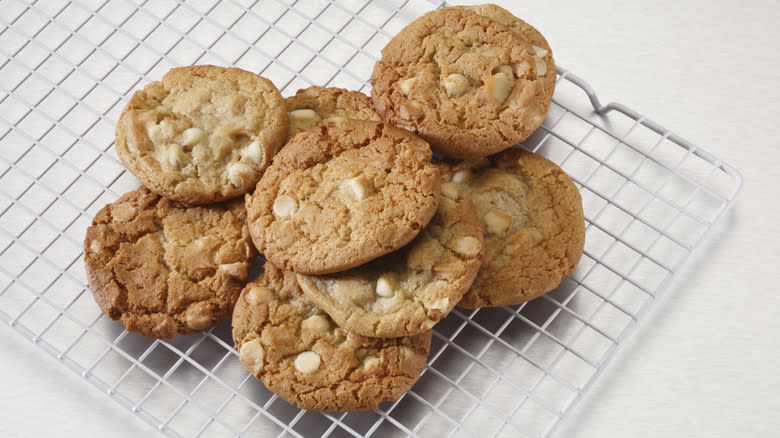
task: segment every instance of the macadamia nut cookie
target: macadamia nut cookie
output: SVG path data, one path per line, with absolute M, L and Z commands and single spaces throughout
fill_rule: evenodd
M 335 123 L 331 122 L 298 134 L 278 153 L 258 184 L 254 194 L 246 198 L 250 232 L 258 251 L 280 268 L 306 274 L 323 274 L 341 271 L 360 265 L 397 249 L 409 242 L 427 225 L 438 206 L 440 180 L 438 168 L 430 162 L 431 150 L 425 141 L 403 129 L 371 121 L 345 120 Z
M 301 132 L 321 124 L 349 119 L 381 121 L 380 117 L 375 111 L 370 98 L 365 94 L 340 88 L 312 86 L 308 88 L 299 90 L 295 95 L 285 99 L 288 112 L 289 125 L 288 129 L 287 140 Z
M 252 190 L 272 158 L 282 145 L 287 131 L 287 113 L 283 99 L 276 88 L 269 80 L 244 70 L 206 65 L 175 68 L 164 75 L 161 81 L 152 83 L 135 93 L 121 115 L 116 131 L 116 146 L 121 161 L 148 188 L 159 195 L 188 204 L 205 204 L 230 199 Z
M 444 8 L 425 14 L 400 31 L 385 47 L 372 75 L 372 97 L 377 111 L 387 122 L 412 130 L 428 141 L 435 151 L 457 158 L 478 158 L 497 153 L 525 139 L 542 123 L 551 102 L 556 74 L 549 46 L 536 30 L 499 7 Z
M 458 305 L 467 308 L 518 304 L 545 294 L 559 285 L 562 279 L 573 272 L 582 254 L 585 237 L 583 208 L 580 194 L 571 179 L 556 165 L 542 156 L 517 148 L 513 148 L 486 159 L 466 162 L 453 166 L 441 164 L 443 179 L 455 183 L 460 193 L 473 200 L 484 227 L 485 257 L 475 282 Z
M 113 320 L 120 320 L 128 330 L 148 336 L 163 339 L 204 330 L 229 317 L 238 296 L 247 279 L 248 270 L 255 255 L 248 232 L 244 205 L 238 200 L 209 206 L 187 207 L 159 196 L 142 187 L 124 195 L 98 212 L 87 232 L 84 244 L 85 262 L 89 286 L 100 309 Z
M 447 182 L 442 185 L 443 194 L 436 215 L 416 239 L 403 248 L 361 266 L 339 273 L 319 276 L 298 274 L 298 281 L 306 296 L 325 311 L 341 326 L 364 336 L 377 337 L 391 337 L 406 336 L 429 330 L 452 309 L 471 285 L 477 274 L 483 254 L 483 239 L 480 221 L 471 200 L 459 197 L 455 183 Z
M 368 338 L 348 331 L 336 325 L 330 317 L 307 299 L 298 286 L 294 273 L 282 271 L 267 263 L 263 274 L 245 288 L 236 306 L 233 317 L 233 338 L 238 350 L 240 360 L 247 370 L 283 399 L 299 408 L 320 411 L 356 411 L 374 409 L 382 402 L 395 400 L 411 388 L 419 378 L 427 360 L 432 334 L 430 330 L 414 336 L 389 339 Z

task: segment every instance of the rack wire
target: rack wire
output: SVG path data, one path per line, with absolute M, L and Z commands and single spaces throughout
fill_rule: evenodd
M 585 252 L 575 273 L 550 294 L 520 306 L 455 311 L 435 328 L 431 354 L 420 381 L 402 398 L 370 412 L 321 414 L 296 409 L 274 395 L 245 371 L 237 359 L 227 322 L 201 334 L 160 341 L 132 334 L 100 313 L 86 285 L 81 243 L 92 217 L 105 204 L 140 185 L 120 164 L 113 147 L 114 124 L 132 92 L 175 66 L 205 63 L 237 66 L 269 77 L 286 96 L 312 83 L 364 90 L 379 51 L 408 21 L 444 3 L 421 0 L 268 0 L 133 1 L 129 0 L 42 1 L 0 0 L 0 207 L 0 318 L 30 341 L 168 436 L 445 436 L 548 437 L 587 390 L 622 343 L 737 197 L 743 182 L 737 170 L 620 103 L 603 106 L 586 82 L 560 67 L 553 104 L 543 126 L 521 146 L 554 160 L 574 179 L 582 195 L 587 225 Z

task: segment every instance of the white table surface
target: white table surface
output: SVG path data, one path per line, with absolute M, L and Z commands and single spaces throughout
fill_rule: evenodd
M 774 1 L 657 0 L 653 1 L 496 1 L 538 27 L 547 36 L 559 64 L 587 80 L 604 102 L 619 101 L 644 114 L 729 163 L 746 177 L 742 196 L 620 350 L 610 365 L 557 431 L 556 437 L 775 436 L 780 428 L 780 298 L 777 278 L 780 208 L 780 29 L 780 3 Z M 153 429 L 4 325 L 0 329 L 0 436 L 103 436 L 122 437 L 155 436 Z

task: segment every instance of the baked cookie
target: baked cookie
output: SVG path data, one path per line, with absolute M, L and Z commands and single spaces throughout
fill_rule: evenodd
M 393 337 L 413 335 L 430 329 L 454 307 L 475 279 L 483 256 L 483 239 L 480 221 L 472 202 L 458 195 L 456 183 L 447 182 L 442 185 L 443 194 L 436 215 L 415 240 L 403 248 L 361 266 L 339 273 L 320 276 L 298 275 L 298 282 L 307 297 L 325 311 L 341 326 L 364 336 L 379 337 Z
M 143 184 L 159 195 L 188 204 L 207 204 L 232 198 L 244 194 L 253 188 L 273 156 L 283 144 L 287 130 L 287 114 L 282 96 L 269 80 L 244 70 L 205 65 L 171 69 L 159 82 L 154 82 L 135 92 L 119 119 L 116 131 L 116 147 L 121 161 Z
M 374 409 L 382 402 L 395 400 L 411 388 L 418 379 L 425 365 L 429 351 L 432 332 L 428 331 L 414 336 L 389 339 L 367 338 L 338 327 L 325 313 L 308 300 L 298 287 L 294 273 L 281 271 L 267 262 L 264 273 L 245 288 L 236 306 L 233 317 L 233 337 L 242 365 L 272 391 L 298 408 L 319 411 L 354 411 Z
M 559 285 L 562 279 L 573 272 L 583 251 L 585 235 L 583 210 L 580 194 L 569 177 L 556 165 L 542 156 L 517 148 L 513 148 L 486 159 L 462 163 L 455 166 L 441 165 L 443 179 L 455 182 L 460 193 L 474 201 L 478 213 L 484 224 L 485 256 L 480 270 L 474 283 L 458 305 L 467 308 L 518 304 L 545 294 Z
M 308 88 L 299 90 L 295 95 L 285 99 L 288 112 L 289 123 L 287 137 L 287 141 L 300 132 L 330 121 L 339 121 L 345 119 L 351 119 L 381 121 L 380 117 L 375 111 L 370 98 L 365 94 L 340 88 L 330 87 L 312 86 Z
M 371 80 L 373 100 L 377 111 L 385 121 L 414 131 L 429 142 L 435 151 L 457 158 L 475 158 L 488 156 L 505 149 L 525 139 L 542 123 L 551 102 L 556 73 L 549 47 L 539 33 L 519 19 L 509 19 L 500 8 L 491 6 L 472 9 L 458 7 L 444 8 L 425 14 L 400 31 L 382 51 L 382 58 L 376 63 Z
M 438 167 L 430 163 L 431 150 L 425 141 L 405 130 L 376 122 L 346 119 L 337 123 L 331 122 L 298 134 L 278 153 L 258 184 L 254 193 L 246 198 L 250 232 L 258 251 L 280 268 L 306 274 L 324 274 L 348 269 L 398 249 L 413 239 L 426 225 L 437 209 L 440 183 Z
M 179 334 L 188 334 L 207 329 L 230 316 L 236 300 L 247 279 L 248 270 L 255 254 L 247 229 L 245 209 L 239 200 L 206 206 L 188 207 L 154 194 L 144 186 L 125 195 L 100 210 L 87 230 L 84 248 L 88 284 L 100 309 L 113 320 L 120 320 L 129 331 L 161 339 L 171 338 Z

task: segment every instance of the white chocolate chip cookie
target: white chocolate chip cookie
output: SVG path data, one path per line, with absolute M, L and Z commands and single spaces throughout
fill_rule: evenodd
M 550 291 L 559 285 L 562 279 L 572 273 L 583 251 L 585 234 L 583 209 L 580 195 L 570 178 L 555 164 L 543 157 L 519 148 L 512 148 L 489 158 L 489 163 L 468 161 L 452 166 L 440 164 L 443 179 L 456 186 L 459 193 L 473 201 L 484 227 L 484 260 L 475 281 L 458 305 L 467 308 L 518 304 L 530 300 Z
M 239 200 L 202 206 L 187 206 L 161 197 L 143 187 L 128 193 L 99 211 L 87 231 L 85 242 L 85 262 L 90 289 L 100 309 L 113 320 L 120 320 L 128 330 L 147 336 L 164 339 L 205 330 L 230 317 L 235 302 L 248 277 L 248 271 L 255 254 L 247 229 L 245 208 Z
M 539 127 L 549 108 L 556 78 L 555 67 L 549 46 L 537 30 L 497 5 L 484 5 L 471 7 L 447 7 L 425 14 L 399 32 L 382 51 L 382 58 L 377 62 L 371 79 L 373 100 L 376 110 L 385 121 L 415 132 L 429 142 L 434 151 L 457 158 L 475 158 L 488 156 L 501 151 L 525 139 Z
M 267 263 L 263 274 L 246 286 L 236 305 L 233 316 L 233 337 L 241 362 L 247 370 L 283 399 L 299 408 L 320 411 L 356 411 L 374 409 L 382 402 L 395 400 L 407 391 L 417 380 L 425 365 L 431 342 L 431 330 L 412 336 L 389 339 L 368 338 L 339 327 L 301 292 L 294 273 L 282 271 Z
M 477 274 L 483 254 L 483 239 L 480 221 L 471 201 L 451 192 L 448 185 L 442 185 L 443 192 L 437 213 L 428 225 L 413 242 L 399 250 L 361 266 L 343 272 L 326 275 L 298 275 L 298 281 L 306 296 L 330 315 L 340 326 L 365 336 L 376 337 L 390 337 L 405 336 L 426 331 L 448 314 L 471 285 Z
M 431 219 L 438 205 L 440 180 L 437 167 L 430 162 L 431 152 L 427 142 L 405 130 L 377 122 L 347 119 L 308 130 L 295 136 L 279 153 L 258 184 L 254 194 L 246 198 L 250 231 L 256 247 L 267 259 L 283 269 L 306 274 L 322 274 L 336 272 L 357 266 L 400 248 L 412 240 Z
M 205 65 L 171 69 L 160 81 L 152 83 L 135 93 L 121 115 L 116 132 L 116 146 L 120 158 L 127 168 L 148 188 L 159 195 L 188 204 L 206 204 L 233 198 L 252 190 L 274 155 L 282 145 L 287 131 L 287 113 L 283 99 L 274 85 L 268 80 L 245 70 Z

